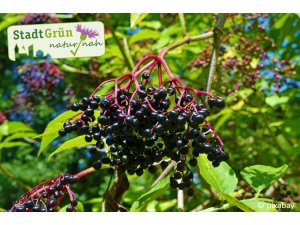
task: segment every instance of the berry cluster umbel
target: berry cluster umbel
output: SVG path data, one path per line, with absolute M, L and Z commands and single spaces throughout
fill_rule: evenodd
M 65 210 L 68 212 L 72 212 L 76 211 L 77 201 L 72 191 L 70 186 L 78 181 L 79 176 L 75 175 L 71 175 L 65 174 L 57 177 L 53 179 L 43 182 L 21 196 L 15 203 L 9 211 L 12 212 L 54 212 L 58 210 L 58 206 L 66 192 L 68 193 L 70 199 L 70 203 Z
M 172 159 L 177 164 L 175 173 L 170 179 L 171 188 L 188 189 L 188 194 L 193 195 L 192 183 L 193 175 L 191 168 L 196 166 L 198 154 L 207 154 L 207 158 L 211 161 L 213 166 L 217 167 L 223 161 L 228 159 L 228 155 L 223 150 L 223 142 L 211 125 L 206 119 L 210 112 L 218 108 L 222 108 L 226 105 L 224 100 L 209 93 L 186 86 L 180 79 L 174 77 L 163 59 L 159 56 L 147 56 L 139 62 L 130 74 L 126 74 L 115 79 L 105 81 L 99 85 L 91 96 L 82 98 L 80 102 L 72 104 L 71 110 L 79 112 L 77 116 L 70 119 L 59 132 L 59 136 L 64 136 L 68 133 L 75 132 L 85 135 L 85 141 L 90 143 L 93 139 L 97 142 L 90 150 L 91 154 L 95 155 L 96 160 L 93 165 L 95 169 L 101 168 L 104 163 L 122 171 L 141 176 L 145 169 L 154 174 L 158 167 L 165 169 Z M 107 83 L 114 83 L 114 88 L 103 95 L 97 94 Z M 152 60 L 140 69 L 139 68 L 142 64 L 150 59 Z M 167 79 L 163 74 L 162 68 L 164 68 Z M 157 72 L 157 79 L 153 74 Z

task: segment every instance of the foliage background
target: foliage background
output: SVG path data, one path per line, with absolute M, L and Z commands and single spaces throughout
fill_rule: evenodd
M 64 140 L 58 139 L 52 142 L 38 158 L 37 154 L 40 146 L 40 140 L 32 138 L 42 132 L 50 121 L 68 108 L 70 104 L 91 93 L 98 83 L 106 79 L 119 76 L 130 71 L 136 62 L 147 54 L 157 54 L 161 48 L 183 38 L 185 29 L 189 35 L 197 35 L 210 30 L 215 26 L 217 14 L 184 14 L 186 28 L 177 14 L 149 14 L 134 27 L 130 27 L 130 14 L 68 14 L 44 15 L 0 14 L 0 38 L 1 42 L 0 55 L 0 72 L 1 76 L 0 89 L 0 123 L 2 123 L 0 131 L 0 208 L 7 209 L 27 188 L 64 172 L 75 173 L 91 165 L 93 160 L 85 148 L 79 148 L 59 154 L 49 160 L 49 156 Z M 293 193 L 293 201 L 299 201 L 300 185 L 300 148 L 299 144 L 300 132 L 299 104 L 300 94 L 299 66 L 300 56 L 299 51 L 300 19 L 298 14 L 230 14 L 226 21 L 220 48 L 220 56 L 211 91 L 226 99 L 226 108 L 209 119 L 222 138 L 226 149 L 230 154 L 229 164 L 235 172 L 239 181 L 233 196 L 239 200 L 251 198 L 255 192 L 243 179 L 240 173 L 245 167 L 259 164 L 277 167 L 287 164 L 289 169 L 278 182 L 268 187 L 261 193 L 261 197 L 288 202 L 287 197 L 282 191 L 284 187 L 283 183 L 288 182 L 287 189 Z M 85 58 L 50 60 L 64 75 L 62 79 L 58 79 L 54 90 L 45 95 L 41 94 L 33 98 L 23 98 L 32 90 L 28 90 L 19 76 L 30 76 L 20 70 L 20 66 L 30 64 L 29 73 L 33 74 L 32 66 L 49 59 L 20 60 L 16 62 L 9 61 L 7 54 L 6 27 L 20 23 L 36 23 L 90 21 L 101 20 L 106 26 L 106 54 L 96 58 Z M 212 39 L 184 45 L 168 53 L 165 58 L 172 71 L 189 85 L 202 89 L 206 84 L 212 47 Z M 105 170 L 100 170 L 88 176 L 75 186 L 75 190 L 86 211 L 101 211 L 101 201 L 111 175 Z M 196 170 L 198 175 L 195 180 L 196 193 L 193 198 L 185 198 L 185 211 L 208 209 L 212 211 L 241 211 L 239 207 L 226 208 L 220 200 L 220 196 Z M 139 210 L 145 211 L 177 211 L 176 191 L 163 186 L 156 196 L 146 202 Z M 123 197 L 122 205 L 128 208 L 150 187 L 156 177 L 146 174 L 141 177 L 129 176 L 130 188 Z M 279 185 L 283 187 L 278 194 L 275 189 Z

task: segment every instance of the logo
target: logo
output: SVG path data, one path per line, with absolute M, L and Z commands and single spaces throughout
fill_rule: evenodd
M 79 23 L 62 23 L 48 24 L 22 25 L 10 26 L 8 29 L 8 51 L 10 60 L 14 61 L 19 57 L 27 57 L 31 58 L 35 57 L 48 55 L 52 58 L 62 58 L 85 57 L 99 56 L 105 54 L 104 25 L 100 22 L 81 22 Z

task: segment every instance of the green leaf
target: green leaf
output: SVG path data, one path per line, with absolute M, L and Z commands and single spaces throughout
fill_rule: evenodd
M 133 204 L 130 210 L 131 212 L 140 211 L 141 211 L 146 204 L 159 196 L 166 190 L 169 188 L 169 177 L 166 177 L 158 183 L 148 191 L 140 196 Z
M 274 23 L 273 27 L 276 29 L 281 29 L 285 23 L 287 19 L 288 19 L 290 15 L 288 13 L 286 14 L 281 14 L 279 18 L 276 22 L 277 23 Z
M 266 103 L 272 107 L 273 107 L 277 105 L 287 103 L 289 99 L 289 97 L 285 96 L 280 97 L 277 95 L 271 95 L 273 96 L 269 96 L 265 98 Z
M 23 15 L 18 15 L 14 16 L 11 16 L 4 19 L 0 24 L 0 31 L 1 31 L 6 28 L 16 23 L 22 19 Z
M 200 169 L 200 173 L 203 178 L 224 197 L 223 193 L 228 194 L 229 194 L 233 193 L 236 187 L 238 180 L 233 170 L 226 162 L 222 162 L 219 167 L 216 168 L 212 166 L 211 162 L 208 160 L 206 155 L 202 154 L 198 157 L 198 164 Z
M 76 212 L 84 212 L 84 207 L 82 203 L 78 201 L 78 203 L 76 207 Z M 66 212 L 66 209 L 68 205 L 66 205 L 60 209 L 59 212 Z
M 18 133 L 15 133 L 11 135 L 6 138 L 5 138 L 4 142 L 8 142 L 15 139 L 26 138 L 32 138 L 36 136 L 37 134 L 38 133 L 26 132 L 22 132 Z
M 251 185 L 258 193 L 273 183 L 285 174 L 287 171 L 288 166 L 286 165 L 276 168 L 268 166 L 262 165 L 255 165 L 248 167 L 244 168 L 241 172 L 241 174 L 245 181 Z
M 23 142 L 9 142 L 5 143 L 1 143 L 0 148 L 0 149 L 5 148 L 11 148 L 15 147 L 28 146 L 28 144 Z
M 253 199 L 249 199 L 241 200 L 240 202 L 246 205 L 252 209 L 256 212 L 277 212 L 276 208 L 272 207 L 272 203 L 269 203 L 256 198 L 251 198 Z
M 5 122 L 5 123 L 1 125 L 0 132 L 4 134 L 4 135 L 8 135 L 16 132 L 23 131 L 34 131 L 31 127 L 21 122 Z
M 256 210 L 254 210 L 250 207 L 244 203 L 230 196 L 231 195 L 224 194 L 224 196 L 226 200 L 230 205 L 235 206 L 244 211 L 245 212 L 253 212 Z
M 157 30 L 160 28 L 161 28 L 161 22 L 159 21 L 142 21 L 144 22 L 140 22 L 140 24 L 141 26 L 151 28 Z
M 140 23 L 148 14 L 149 13 L 131 13 L 130 16 L 130 26 L 133 27 L 134 27 Z
M 51 142 L 59 136 L 58 133 L 59 130 L 63 127 L 63 123 L 69 119 L 70 118 L 76 115 L 78 113 L 69 110 L 61 114 L 51 121 L 47 126 L 43 134 L 38 136 L 39 138 L 40 136 L 42 137 L 41 141 L 41 145 L 39 150 L 38 155 L 39 156 Z
M 4 123 L 0 125 L 0 132 L 1 136 L 5 136 L 8 135 L 8 122 L 4 122 Z
M 129 40 L 129 45 L 130 45 L 136 42 L 147 39 L 159 39 L 161 35 L 162 34 L 158 31 L 153 30 L 149 29 L 143 29 L 143 30 L 131 36 L 131 38 Z
M 83 135 L 78 137 L 77 137 L 67 141 L 60 145 L 49 157 L 49 160 L 54 155 L 67 150 L 71 150 L 72 148 L 79 147 L 83 147 L 88 145 L 95 144 L 96 142 L 94 139 L 93 141 L 88 143 L 88 142 L 85 141 L 85 135 Z

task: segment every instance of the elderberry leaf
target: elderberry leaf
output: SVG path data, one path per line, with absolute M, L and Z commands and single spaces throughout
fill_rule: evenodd
M 140 211 L 145 207 L 147 203 L 161 195 L 164 192 L 169 188 L 169 184 L 170 180 L 169 176 L 159 182 L 148 191 L 140 196 L 133 204 L 131 208 L 130 209 L 131 212 L 135 212 Z
M 130 16 L 130 26 L 133 27 L 134 27 L 140 23 L 148 14 L 149 13 L 131 13 Z
M 212 166 L 212 163 L 208 160 L 206 155 L 201 154 L 198 158 L 198 163 L 200 171 L 200 175 L 205 179 L 207 183 L 209 183 L 221 196 L 225 197 L 224 193 L 229 195 L 233 193 L 237 185 L 238 180 L 235 173 L 231 167 L 225 162 L 222 162 L 219 167 L 216 168 Z
M 257 198 L 250 198 L 252 199 L 247 199 L 239 201 L 246 205 L 252 209 L 256 212 L 277 212 L 276 208 L 274 207 L 272 202 L 267 202 Z
M 85 139 L 85 135 L 83 135 L 69 140 L 60 145 L 49 157 L 49 159 L 54 156 L 54 155 L 62 152 L 68 150 L 70 150 L 76 147 L 83 147 L 89 145 L 97 143 L 95 142 L 97 141 L 93 140 L 90 142 L 86 142 Z
M 68 120 L 70 118 L 76 115 L 77 113 L 70 110 L 61 114 L 55 118 L 50 122 L 48 124 L 44 131 L 44 133 L 36 137 L 41 137 L 41 145 L 39 150 L 38 155 L 39 156 L 51 142 L 59 136 L 58 133 L 58 132 L 63 126 L 64 122 Z M 72 118 L 75 119 L 77 118 Z
M 256 165 L 244 168 L 241 172 L 241 174 L 245 181 L 251 185 L 255 190 L 258 193 L 273 183 L 285 174 L 287 171 L 288 166 L 286 165 L 276 168 L 268 166 L 262 165 Z

